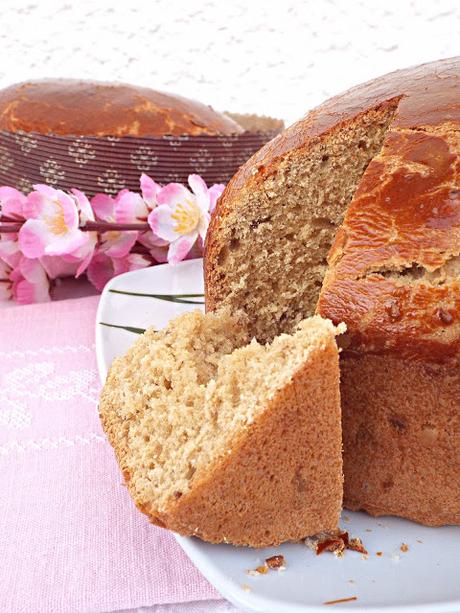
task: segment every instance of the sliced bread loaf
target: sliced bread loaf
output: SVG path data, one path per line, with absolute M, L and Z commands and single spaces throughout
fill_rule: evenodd
M 460 187 L 460 58 L 452 58 L 388 74 L 330 99 L 265 146 L 243 166 L 228 185 L 218 203 L 207 238 L 205 262 L 206 310 L 225 307 L 243 310 L 249 317 L 251 334 L 264 341 L 294 329 L 298 321 L 316 312 L 336 323 L 344 321 L 348 329 L 341 359 L 344 445 L 345 506 L 378 514 L 395 514 L 432 525 L 460 522 Z
M 335 336 L 340 330 L 319 316 L 303 321 L 292 335 L 281 335 L 268 345 L 262 345 L 249 338 L 246 319 L 223 310 L 214 314 L 188 313 L 174 320 L 161 332 L 147 331 L 122 358 L 116 360 L 111 369 L 100 400 L 101 419 L 136 505 L 157 525 L 210 541 L 262 547 L 336 528 L 342 504 L 342 470 L 338 354 Z

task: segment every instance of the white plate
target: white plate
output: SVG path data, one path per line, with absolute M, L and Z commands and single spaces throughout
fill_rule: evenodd
M 460 612 L 460 527 L 428 528 L 397 518 L 372 518 L 364 514 L 344 512 L 341 525 L 355 536 L 360 536 L 369 552 L 368 560 L 351 550 L 340 560 L 327 552 L 317 557 L 302 544 L 287 544 L 280 547 L 257 550 L 226 545 L 211 545 L 194 538 L 176 538 L 193 562 L 225 598 L 244 609 L 269 613 L 324 612 L 323 602 L 355 596 L 358 600 L 333 606 L 335 612 L 353 610 L 393 613 L 398 612 L 413 613 L 417 612 L 456 613 Z M 123 353 L 137 338 L 136 334 L 117 328 L 103 327 L 100 322 L 144 328 L 151 325 L 159 329 L 175 316 L 200 305 L 174 303 L 158 299 L 117 294 L 110 290 L 165 294 L 199 294 L 203 293 L 202 260 L 191 260 L 174 267 L 163 265 L 128 273 L 112 280 L 103 291 L 97 314 L 96 333 L 97 358 L 100 376 L 103 381 L 114 357 Z M 271 571 L 267 574 L 254 577 L 246 575 L 247 569 L 254 569 L 266 558 L 276 553 L 283 553 L 288 566 L 285 572 Z M 410 549 L 405 553 L 400 550 L 401 543 L 407 543 Z M 384 553 L 381 557 L 376 555 L 377 550 Z

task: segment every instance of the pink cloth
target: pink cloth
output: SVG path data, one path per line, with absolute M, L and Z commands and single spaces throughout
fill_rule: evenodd
M 186 557 L 170 533 L 152 526 L 131 502 L 111 450 L 103 434 L 97 415 L 97 401 L 100 388 L 96 367 L 94 347 L 94 324 L 97 297 L 0 310 L 0 495 L 0 611 L 16 612 L 111 611 L 155 604 L 220 598 Z

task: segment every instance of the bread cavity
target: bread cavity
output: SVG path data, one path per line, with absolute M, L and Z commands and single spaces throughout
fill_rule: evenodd
M 395 101 L 363 113 L 347 124 L 339 124 L 322 138 L 313 143 L 309 142 L 307 151 L 293 150 L 281 160 L 277 160 L 276 170 L 260 168 L 260 172 L 264 177 L 260 186 L 242 191 L 239 203 L 226 215 L 225 224 L 220 224 L 217 235 L 212 237 L 212 247 L 207 246 L 206 258 L 207 280 L 207 305 L 209 309 L 224 306 L 245 312 L 250 318 L 249 333 L 264 342 L 273 339 L 279 332 L 292 332 L 300 321 L 314 312 L 322 282 L 327 268 L 327 255 L 336 232 L 342 221 L 347 207 L 369 162 L 379 153 L 388 127 L 399 101 Z
M 330 343 L 337 331 L 330 321 L 315 317 L 301 323 L 293 335 L 281 335 L 270 345 L 262 345 L 253 340 L 249 343 L 248 322 L 243 315 L 231 315 L 226 309 L 205 316 L 198 311 L 185 314 L 174 320 L 161 333 L 150 329 L 138 340 L 125 357 L 115 360 L 101 398 L 101 418 L 137 504 L 147 511 L 164 512 L 174 501 L 187 493 L 219 460 L 231 452 L 249 426 L 262 414 L 277 391 L 287 385 L 295 372 L 305 364 L 311 352 Z

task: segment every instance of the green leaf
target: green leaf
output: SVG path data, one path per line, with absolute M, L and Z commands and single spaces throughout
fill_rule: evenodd
M 155 294 L 132 292 L 124 291 L 120 290 L 110 289 L 109 291 L 113 293 L 141 297 L 146 297 L 153 298 L 170 302 L 184 304 L 195 304 L 204 305 L 204 301 L 187 300 L 189 298 L 193 298 L 204 297 L 204 294 Z
M 146 330 L 147 329 L 129 326 L 117 325 L 103 322 L 99 322 L 101 326 L 102 325 L 108 327 L 116 328 L 121 329 L 137 334 L 143 334 Z

